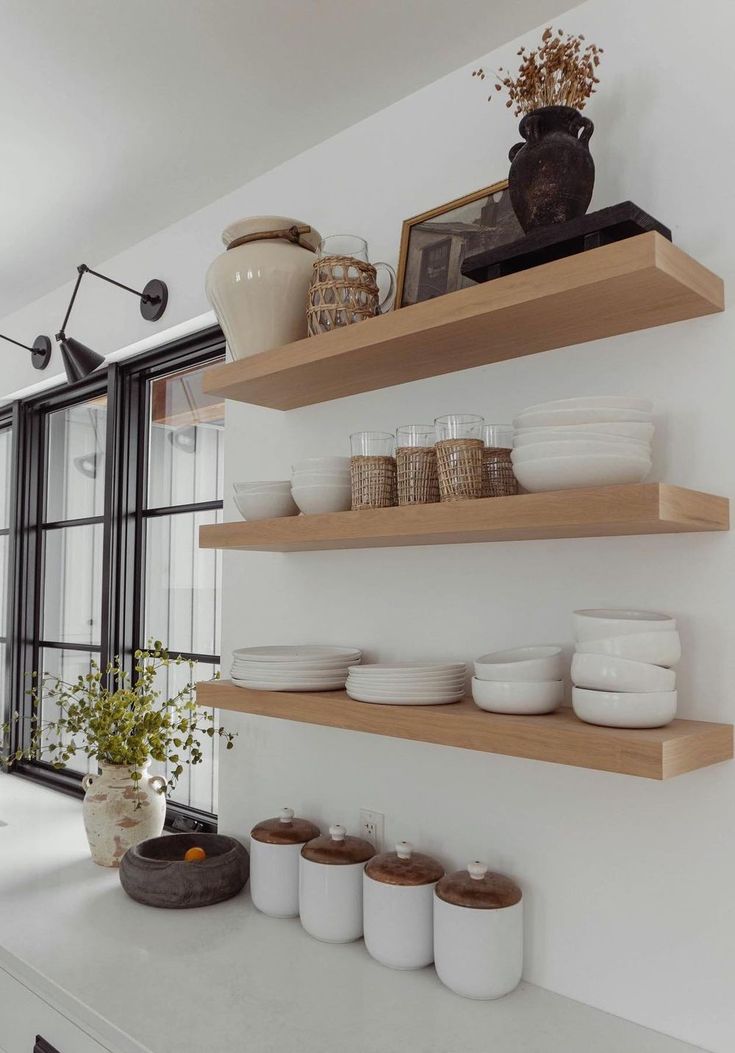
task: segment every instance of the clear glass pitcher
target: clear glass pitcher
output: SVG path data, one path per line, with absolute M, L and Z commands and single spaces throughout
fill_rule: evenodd
M 368 245 L 365 239 L 354 235 L 331 235 L 321 240 L 317 252 L 317 259 L 314 264 L 307 311 L 309 334 L 313 335 L 358 322 L 390 310 L 393 303 L 396 286 L 396 277 L 393 268 L 385 263 L 372 264 L 369 260 Z M 378 275 L 379 268 L 386 276 L 379 284 Z

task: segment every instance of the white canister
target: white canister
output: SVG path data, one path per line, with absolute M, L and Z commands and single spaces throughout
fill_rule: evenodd
M 258 910 L 273 917 L 297 917 L 299 913 L 299 859 L 302 846 L 308 841 L 319 836 L 320 831 L 314 824 L 305 819 L 295 818 L 292 808 L 284 808 L 277 817 L 258 823 L 251 831 L 250 862 L 250 890 L 253 903 Z
M 395 846 L 395 852 L 374 856 L 365 866 L 363 877 L 363 908 L 365 945 L 370 955 L 382 964 L 397 969 L 418 969 L 429 965 L 433 960 L 433 909 L 434 887 L 444 873 L 443 867 L 432 857 L 414 852 L 411 843 L 401 842 Z
M 359 939 L 363 932 L 363 865 L 376 853 L 373 845 L 368 841 L 348 835 L 342 825 L 329 826 L 329 837 L 319 837 L 304 845 L 301 851 L 299 873 L 299 906 L 302 925 L 309 934 L 323 942 L 346 943 Z
M 435 889 L 434 916 L 434 946 L 436 971 L 442 982 L 455 993 L 472 999 L 496 999 L 510 992 L 520 983 L 523 963 L 523 916 L 522 891 L 516 883 L 503 875 L 489 872 L 487 866 L 479 862 L 473 862 L 464 870 L 448 875 L 439 881 Z
M 320 234 L 309 225 L 288 217 L 260 216 L 237 221 L 223 232 L 222 239 L 228 250 L 213 261 L 206 275 L 206 293 L 224 332 L 231 355 L 239 359 L 307 337 L 306 303 L 316 251 L 321 240 Z

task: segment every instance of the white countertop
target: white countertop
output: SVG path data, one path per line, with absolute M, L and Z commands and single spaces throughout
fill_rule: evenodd
M 471 1049 L 521 1053 L 694 1053 L 696 1048 L 526 983 L 499 1002 L 481 1003 L 461 999 L 442 987 L 432 969 L 400 974 L 372 962 L 361 942 L 338 947 L 321 944 L 306 935 L 297 920 L 275 921 L 255 911 L 246 892 L 227 903 L 199 910 L 167 911 L 136 905 L 120 888 L 117 872 L 99 868 L 90 861 L 78 801 L 12 776 L 0 776 L 0 839 L 0 965 L 20 978 L 114 1053 L 223 1053 L 228 1050 L 258 1053 L 454 1053 Z

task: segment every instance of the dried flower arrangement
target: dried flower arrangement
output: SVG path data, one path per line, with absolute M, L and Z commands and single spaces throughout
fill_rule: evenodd
M 522 46 L 517 54 L 521 57 L 521 63 L 515 79 L 501 67 L 496 73 L 495 92 L 508 91 L 507 107 L 515 107 L 514 113 L 518 116 L 542 107 L 553 106 L 565 106 L 582 110 L 599 82 L 596 72 L 603 49 L 594 44 L 585 44 L 584 36 L 565 34 L 561 28 L 554 32 L 553 27 L 545 27 L 539 47 L 531 51 Z M 482 67 L 472 71 L 472 76 L 484 80 L 486 75 Z

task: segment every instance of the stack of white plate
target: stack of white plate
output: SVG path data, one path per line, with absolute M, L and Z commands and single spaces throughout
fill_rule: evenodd
M 361 665 L 351 667 L 346 685 L 347 694 L 357 701 L 394 705 L 434 705 L 456 702 L 464 698 L 467 670 L 464 663 L 451 663 L 445 664 L 416 662 Z
M 553 401 L 529 407 L 514 420 L 514 448 L 511 456 L 515 475 L 524 489 L 534 492 L 602 485 L 642 482 L 651 471 L 651 444 L 653 436 L 652 404 L 648 399 L 612 396 L 590 396 Z
M 346 457 L 331 456 L 327 457 L 306 459 L 293 464 L 292 491 L 293 497 L 300 510 L 305 514 L 322 514 L 350 510 L 351 503 L 350 458 Z
M 475 663 L 475 676 L 472 681 L 473 698 L 478 707 L 490 712 L 529 715 L 552 713 L 562 702 L 564 693 L 564 678 L 565 665 L 561 647 L 556 645 L 522 647 L 511 650 L 492 653 L 477 659 Z
M 576 641 L 571 673 L 574 686 L 572 695 L 574 711 L 581 720 L 598 725 L 627 728 L 651 728 L 668 724 L 676 714 L 677 697 L 675 671 L 671 668 L 681 657 L 681 646 L 675 620 L 666 614 L 636 610 L 579 610 L 574 614 Z
M 297 515 L 299 510 L 294 502 L 291 492 L 291 484 L 289 480 L 282 481 L 257 481 L 233 483 L 234 499 L 237 507 L 244 519 L 251 521 Z
M 344 687 L 349 668 L 361 661 L 361 651 L 355 648 L 315 645 L 282 645 L 239 649 L 233 652 L 232 681 L 238 687 L 267 691 L 311 691 L 336 690 Z

